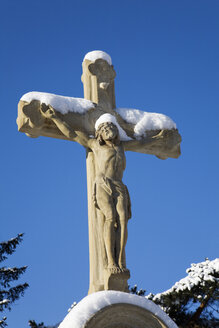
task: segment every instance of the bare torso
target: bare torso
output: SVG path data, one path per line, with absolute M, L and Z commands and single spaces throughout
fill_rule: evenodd
M 117 145 L 113 144 L 109 145 L 99 145 L 99 143 L 96 139 L 93 145 L 92 150 L 94 154 L 96 161 L 98 170 L 97 174 L 97 178 L 103 176 L 104 176 L 112 180 L 118 181 L 122 181 L 123 173 L 125 169 L 126 164 L 126 160 L 123 146 L 121 143 Z

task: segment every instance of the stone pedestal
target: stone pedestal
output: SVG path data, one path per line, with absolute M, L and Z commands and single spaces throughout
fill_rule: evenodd
M 104 270 L 104 290 L 109 290 L 122 291 L 127 292 L 128 290 L 128 285 L 127 281 L 130 277 L 130 272 L 127 268 L 126 271 L 122 272 L 115 273 L 111 273 L 107 270 Z
M 177 328 L 176 324 L 162 311 L 160 307 L 155 304 L 144 297 L 117 291 L 102 291 L 100 292 L 94 293 L 86 297 L 74 307 L 59 326 L 59 328 Z

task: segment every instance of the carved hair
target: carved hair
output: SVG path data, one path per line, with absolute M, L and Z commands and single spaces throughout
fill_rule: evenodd
M 102 128 L 111 124 L 112 124 L 116 127 L 117 131 L 116 143 L 119 139 L 119 132 L 117 126 L 111 122 L 103 122 L 105 123 L 101 123 L 98 127 L 95 133 L 95 137 L 101 146 L 105 144 L 105 142 L 102 136 Z

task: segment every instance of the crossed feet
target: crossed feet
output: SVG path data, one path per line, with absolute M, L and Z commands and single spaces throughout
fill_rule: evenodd
M 108 271 L 115 274 L 118 273 L 130 272 L 129 271 L 122 263 L 120 266 L 119 266 L 114 263 L 110 264 L 109 264 L 107 268 Z

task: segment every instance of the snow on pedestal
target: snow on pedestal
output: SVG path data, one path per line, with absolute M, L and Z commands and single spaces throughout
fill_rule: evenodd
M 88 324 L 91 319 L 97 314 L 101 312 L 105 308 L 115 305 L 124 304 L 136 306 L 146 311 L 145 312 L 151 314 L 151 317 L 158 319 L 158 325 L 160 321 L 162 323 L 159 327 L 177 328 L 176 324 L 162 311 L 160 307 L 155 304 L 144 297 L 117 291 L 102 291 L 91 294 L 83 299 L 72 309 L 59 326 L 59 328 L 79 328 L 90 327 Z M 123 314 L 119 312 L 115 314 L 118 318 Z M 96 323 L 98 323 L 98 318 Z M 104 328 L 104 325 L 101 327 Z M 159 325 L 155 326 L 158 327 Z M 137 323 L 137 317 L 136 320 Z

